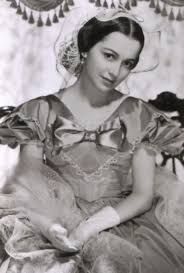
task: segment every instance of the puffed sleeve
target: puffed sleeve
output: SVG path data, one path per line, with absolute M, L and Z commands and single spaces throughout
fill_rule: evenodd
M 145 146 L 147 148 L 156 152 L 161 152 L 163 151 L 173 155 L 178 154 L 184 149 L 184 129 L 180 128 L 179 124 L 169 118 L 162 112 L 158 110 L 152 106 L 150 104 L 139 99 L 129 97 L 127 101 L 124 106 L 123 113 L 121 113 L 121 117 L 127 129 L 127 139 L 131 147 L 132 151 L 141 146 Z
M 47 122 L 49 111 L 49 106 L 47 101 L 44 97 L 40 97 L 29 101 L 24 103 L 17 107 L 1 121 L 0 126 L 0 144 L 6 144 L 13 148 L 20 144 L 40 144 L 44 142 L 45 136 L 45 130 Z

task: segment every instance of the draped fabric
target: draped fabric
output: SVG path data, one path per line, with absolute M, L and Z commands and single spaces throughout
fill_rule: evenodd
M 63 0 L 20 0 L 22 3 L 32 9 L 40 11 L 47 11 L 55 8 L 63 2 Z
M 173 6 L 181 7 L 184 6 L 184 0 L 160 0 L 167 4 Z
M 105 206 L 115 206 L 132 191 L 131 161 L 134 151 L 140 147 L 144 147 L 147 151 L 153 153 L 158 150 L 162 150 L 173 153 L 181 151 L 184 139 L 184 132 L 179 126 L 149 105 L 143 101 L 132 97 L 127 97 L 107 119 L 100 126 L 101 130 L 97 133 L 103 133 L 106 137 L 98 142 L 92 133 L 79 140 L 73 137 L 84 135 L 81 131 L 75 117 L 65 103 L 61 101 L 56 93 L 55 95 L 43 96 L 25 103 L 14 110 L 0 125 L 0 142 L 4 144 L 25 143 L 29 145 L 43 145 L 46 158 L 44 165 L 39 159 L 32 162 L 26 160 L 21 166 L 21 180 L 15 189 L 9 184 L 0 195 L 0 273 L 26 273 L 30 272 L 43 273 L 73 272 L 82 273 L 102 272 L 115 273 L 184 273 L 184 237 L 183 228 L 184 224 L 183 209 L 184 184 L 177 180 L 175 176 L 161 168 L 156 168 L 155 181 L 155 195 L 152 208 L 146 213 L 116 227 L 101 233 L 88 241 L 78 255 L 70 256 L 53 247 L 41 232 L 37 232 L 37 226 L 25 209 L 30 205 L 31 211 L 36 210 L 39 216 L 51 216 L 71 231 L 84 217 L 88 217 Z M 116 139 L 112 139 L 112 134 L 119 129 L 121 125 L 122 132 L 121 137 L 123 141 L 122 145 L 112 148 L 109 144 L 118 142 L 119 132 Z M 75 271 L 64 271 L 64 267 L 71 257 L 75 266 Z M 65 146 L 64 134 L 71 134 L 71 145 Z M 19 178 L 16 172 L 13 177 L 14 181 Z M 39 169 L 39 176 L 34 172 Z M 22 203 L 25 207 L 22 211 Z

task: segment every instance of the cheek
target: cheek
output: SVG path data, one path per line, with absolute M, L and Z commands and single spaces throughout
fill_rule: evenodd
M 127 78 L 131 71 L 126 69 L 123 69 L 120 74 L 119 77 L 119 81 L 121 81 Z
M 102 54 L 98 53 L 99 54 L 95 53 L 97 54 L 92 55 L 89 61 L 89 65 L 91 66 L 95 73 L 96 72 L 100 70 L 103 70 L 107 65 L 107 63 L 105 61 L 104 56 L 103 58 Z

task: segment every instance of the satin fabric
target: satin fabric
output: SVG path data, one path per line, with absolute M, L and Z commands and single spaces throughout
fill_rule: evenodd
M 45 164 L 40 166 L 42 175 L 39 181 L 49 181 L 49 188 L 46 182 L 41 189 L 47 191 L 51 194 L 51 199 L 58 198 L 65 201 L 60 211 L 69 227 L 72 219 L 64 216 L 69 206 L 71 213 L 75 213 L 77 208 L 84 217 L 88 217 L 106 205 L 114 206 L 129 194 L 132 189 L 132 182 L 130 174 L 132 158 L 135 151 L 142 147 L 154 153 L 164 151 L 174 154 L 180 152 L 183 147 L 184 131 L 162 113 L 141 100 L 129 97 L 116 110 L 96 131 L 86 130 L 76 122 L 74 117 L 66 105 L 55 96 L 51 95 L 32 100 L 20 106 L 4 120 L 0 127 L 0 140 L 2 144 L 7 144 L 13 147 L 19 144 L 40 145 L 44 148 Z M 155 195 L 152 208 L 144 214 L 98 235 L 87 243 L 80 254 L 81 261 L 77 261 L 76 268 L 77 272 L 94 273 L 108 272 L 113 273 L 184 273 L 184 241 L 182 229 L 184 224 L 182 200 L 184 189 L 182 182 L 178 181 L 176 177 L 162 169 L 157 168 L 155 179 Z M 2 247 L 4 251 L 1 255 L 1 260 L 6 262 L 9 255 L 11 263 L 7 263 L 7 273 L 14 269 L 15 273 L 20 273 L 27 262 L 33 272 L 58 273 L 58 268 L 69 258 L 60 256 L 60 252 L 52 247 L 44 237 L 36 233 L 30 223 L 18 217 L 11 204 L 9 208 L 1 208 L 0 231 L 0 237 L 2 241 Z M 30 188 L 36 193 L 38 188 L 31 184 Z M 45 206 L 50 212 L 50 203 L 48 199 Z M 76 206 L 74 208 L 74 200 L 75 196 Z

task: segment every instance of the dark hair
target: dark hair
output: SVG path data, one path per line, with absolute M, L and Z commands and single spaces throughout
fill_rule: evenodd
M 143 31 L 140 25 L 135 21 L 129 18 L 125 17 L 119 17 L 112 20 L 106 21 L 101 21 L 94 17 L 88 21 L 80 30 L 78 34 L 78 46 L 80 54 L 83 52 L 87 52 L 97 43 L 102 40 L 108 35 L 113 32 L 120 32 L 125 35 L 139 42 L 141 46 L 140 53 L 144 45 L 144 36 Z M 137 64 L 138 60 L 137 61 L 135 65 Z

